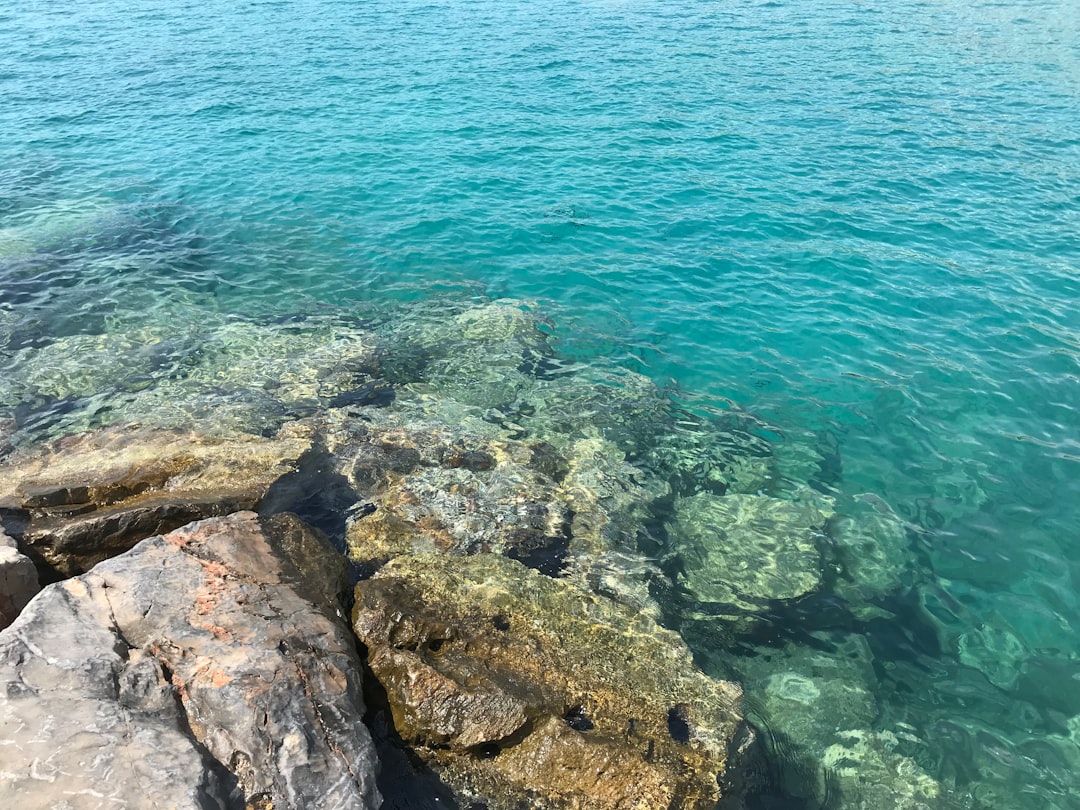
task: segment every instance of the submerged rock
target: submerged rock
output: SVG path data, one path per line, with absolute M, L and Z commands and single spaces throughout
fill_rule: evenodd
M 839 741 L 826 749 L 823 762 L 839 790 L 841 806 L 849 810 L 933 810 L 938 807 L 941 790 L 939 783 L 923 770 L 914 759 L 900 752 L 904 744 L 919 746 L 921 742 L 906 732 L 847 730 L 838 732 Z
M 841 741 L 837 734 L 839 730 L 871 728 L 879 713 L 876 695 L 880 689 L 874 671 L 874 657 L 863 635 L 821 631 L 810 634 L 800 643 L 737 649 L 717 646 L 703 649 L 693 640 L 689 640 L 707 672 L 735 676 L 745 689 L 748 719 L 759 729 L 762 743 L 771 754 L 778 781 L 789 794 L 824 804 L 828 797 L 824 791 L 828 780 L 822 763 L 827 748 Z
M 690 496 L 702 492 L 717 494 L 755 494 L 768 491 L 772 486 L 775 474 L 770 443 L 753 432 L 758 427 L 750 415 L 732 411 L 721 419 L 708 420 L 681 413 L 670 430 L 658 436 L 647 452 L 646 463 L 650 470 L 668 480 L 674 492 L 681 496 Z
M 39 589 L 37 572 L 31 560 L 19 552 L 16 542 L 5 533 L 2 525 L 0 525 L 0 630 L 8 626 L 17 616 Z
M 310 444 L 303 436 L 282 434 L 274 440 L 255 437 L 214 438 L 182 432 L 115 426 L 84 434 L 69 436 L 44 447 L 29 449 L 6 458 L 5 476 L 0 484 L 0 508 L 19 514 L 28 522 L 20 534 L 25 553 L 63 577 L 88 571 L 94 564 L 129 549 L 141 539 L 199 519 L 254 507 L 277 478 L 292 469 L 292 465 Z
M 375 336 L 353 323 L 316 315 L 292 323 L 231 318 L 208 309 L 193 317 L 191 310 L 165 314 L 151 326 L 134 325 L 104 334 L 42 335 L 43 342 L 14 351 L 0 386 L 0 406 L 18 413 L 21 427 L 37 439 L 93 429 L 105 424 L 134 422 L 159 428 L 200 429 L 206 432 L 273 432 L 291 416 L 327 405 L 386 403 L 394 398 L 393 388 L 375 378 L 379 362 Z M 56 403 L 63 403 L 63 413 L 53 413 Z
M 833 543 L 842 572 L 835 585 L 836 593 L 845 599 L 856 613 L 865 614 L 873 610 L 867 607 L 874 601 L 898 589 L 915 568 L 915 558 L 908 535 L 906 523 L 881 499 L 868 493 L 843 502 L 842 513 L 837 515 L 828 524 L 828 533 Z
M 710 679 L 697 670 L 682 639 L 634 610 L 491 553 L 460 558 L 436 553 L 400 556 L 357 585 L 353 626 L 368 650 L 369 667 L 384 688 L 398 733 L 462 796 L 482 798 L 490 808 L 712 808 L 734 781 L 752 738 L 739 713 L 740 689 L 734 684 Z
M 963 664 L 981 671 L 992 684 L 1004 690 L 1012 690 L 1025 670 L 1025 665 L 1031 655 L 1022 642 L 999 615 L 995 614 L 986 620 L 958 634 L 957 641 L 958 660 Z
M 799 500 L 786 500 L 762 496 L 737 494 L 722 496 L 703 493 L 676 501 L 674 521 L 668 526 L 679 565 L 678 582 L 695 602 L 707 604 L 710 612 L 722 615 L 756 610 L 773 600 L 791 600 L 817 590 L 822 580 L 822 561 L 819 549 L 823 528 L 832 511 L 829 499 L 804 490 Z
M 118 215 L 115 203 L 109 199 L 88 197 L 55 200 L 48 204 L 35 206 L 5 219 L 5 223 L 0 229 L 0 259 L 30 255 L 39 251 L 51 249 L 73 238 L 97 232 Z
M 301 573 L 296 564 L 334 567 L 332 552 L 285 517 L 262 526 L 251 512 L 192 524 L 169 534 L 145 540 L 130 552 L 97 566 L 93 572 L 47 587 L 0 637 L 0 737 L 13 743 L 5 747 L 0 806 L 24 808 L 98 808 L 107 800 L 139 807 L 216 808 L 376 808 L 381 801 L 375 786 L 376 759 L 362 717 L 361 674 L 350 633 L 322 589 L 325 584 Z M 289 549 L 303 549 L 304 559 L 289 560 Z
M 509 299 L 501 299 L 454 311 L 453 304 L 432 313 L 420 309 L 398 322 L 388 337 L 386 372 L 391 382 L 407 385 L 416 391 L 433 393 L 475 407 L 489 407 L 512 402 L 531 385 L 532 377 L 524 362 L 526 356 L 545 357 L 550 355 L 547 334 L 539 329 L 541 320 L 528 302 Z
M 362 570 L 373 571 L 386 560 L 406 553 L 438 550 L 456 555 L 497 552 L 550 576 L 569 578 L 580 584 L 602 583 L 602 591 L 642 608 L 652 610 L 643 566 L 627 566 L 621 582 L 612 564 L 616 558 L 629 562 L 636 554 L 636 535 L 654 493 L 636 480 L 638 475 L 615 446 L 600 439 L 574 441 L 564 454 L 544 442 L 508 439 L 489 423 L 468 420 L 452 425 L 396 407 L 367 413 L 361 423 L 342 413 L 330 413 L 316 423 L 338 470 L 364 502 L 351 511 L 345 536 L 350 557 Z

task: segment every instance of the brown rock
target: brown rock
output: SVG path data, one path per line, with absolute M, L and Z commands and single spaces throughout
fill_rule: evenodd
M 197 519 L 219 516 L 255 506 L 273 482 L 287 471 L 310 444 L 306 438 L 283 435 L 276 439 L 248 436 L 225 438 L 204 437 L 180 432 L 113 426 L 89 433 L 74 435 L 10 458 L 0 489 L 0 509 L 19 512 L 28 523 L 21 537 L 25 553 L 63 578 L 84 572 L 100 561 L 123 552 L 145 537 L 171 530 Z
M 629 608 L 491 553 L 460 558 L 433 552 L 396 558 L 357 586 L 353 628 L 367 646 L 370 668 L 385 689 L 398 733 L 463 796 L 481 796 L 493 808 L 713 808 L 721 796 L 721 786 L 737 766 L 729 761 L 729 753 L 749 746 L 751 738 L 739 714 L 740 688 L 733 684 L 710 679 L 695 668 L 689 652 L 679 636 Z
M 90 573 L 47 587 L 0 637 L 0 739 L 6 741 L 0 783 L 0 807 L 95 809 L 113 801 L 138 808 L 366 808 L 379 806 L 375 756 L 363 718 L 360 668 L 351 634 L 327 597 L 313 592 L 288 552 L 320 553 L 327 566 L 335 557 L 314 535 L 298 541 L 299 522 L 284 517 L 261 522 L 251 512 L 189 524 L 167 535 L 146 539 L 130 552 L 98 565 Z

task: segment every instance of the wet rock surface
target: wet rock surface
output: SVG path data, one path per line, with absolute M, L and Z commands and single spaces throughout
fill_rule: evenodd
M 461 795 L 483 797 L 489 807 L 611 808 L 634 807 L 713 808 L 753 739 L 738 713 L 741 692 L 736 685 L 708 678 L 695 668 L 682 639 L 634 610 L 496 555 L 482 554 L 462 558 L 430 553 L 400 556 L 357 585 L 353 624 L 368 653 L 368 663 L 385 691 L 398 733 Z
M 0 508 L 19 523 L 23 549 L 40 565 L 61 577 L 83 573 L 99 562 L 120 553 L 146 537 L 171 530 L 192 521 L 254 507 L 276 479 L 289 471 L 308 445 L 303 437 L 286 436 L 270 439 L 254 436 L 210 437 L 184 432 L 116 426 L 64 438 L 42 448 L 16 453 L 5 460 L 5 474 L 0 487 Z
M 347 626 L 339 615 L 326 572 L 341 567 L 324 541 L 287 516 L 261 523 L 252 512 L 196 523 L 144 541 L 128 553 L 96 566 L 92 572 L 47 587 L 0 637 L 0 727 L 5 745 L 0 804 L 6 807 L 96 808 L 113 801 L 139 807 L 242 808 L 363 808 L 380 806 L 375 783 L 377 764 L 363 717 L 359 661 Z
M 615 446 L 601 440 L 578 439 L 561 452 L 545 442 L 508 439 L 484 420 L 464 420 L 455 426 L 408 410 L 389 409 L 366 412 L 362 421 L 338 410 L 312 422 L 325 442 L 331 465 L 358 500 L 345 525 L 345 538 L 350 558 L 364 571 L 373 571 L 390 558 L 414 551 L 439 551 L 455 555 L 495 552 L 519 561 L 532 569 L 598 589 L 603 581 L 607 594 L 649 610 L 648 578 L 658 572 L 643 564 L 635 543 L 653 494 Z M 612 567 L 616 559 L 625 563 L 622 577 Z

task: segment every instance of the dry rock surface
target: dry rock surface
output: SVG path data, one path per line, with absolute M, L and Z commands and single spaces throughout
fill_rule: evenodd
M 89 573 L 46 587 L 0 636 L 0 738 L 3 742 L 0 806 L 12 808 L 96 808 L 117 805 L 150 808 L 377 808 L 381 800 L 375 784 L 376 759 L 363 718 L 360 667 L 350 632 L 338 615 L 332 595 L 343 573 L 324 541 L 288 515 L 261 521 L 250 511 L 199 522 L 146 540 L 127 553 L 99 565 Z
M 272 483 L 289 470 L 309 444 L 305 438 L 283 435 L 271 440 L 257 436 L 209 437 L 185 432 L 114 426 L 63 438 L 43 448 L 35 448 L 7 457 L 0 487 L 0 508 L 12 533 L 21 536 L 23 551 L 40 565 L 62 577 L 82 574 L 99 562 L 123 552 L 141 540 L 197 520 L 255 507 Z
M 367 646 L 371 670 L 386 691 L 395 726 L 403 739 L 461 795 L 482 796 L 490 808 L 713 808 L 722 795 L 738 792 L 727 780 L 753 740 L 739 714 L 740 689 L 734 684 L 709 678 L 695 668 L 682 638 L 634 610 L 491 553 L 459 558 L 435 553 L 398 557 L 357 586 L 353 620 L 356 633 Z
M 0 524 L 0 630 L 9 625 L 30 600 L 39 590 L 37 572 L 31 560 L 19 552 L 16 542 L 4 532 Z

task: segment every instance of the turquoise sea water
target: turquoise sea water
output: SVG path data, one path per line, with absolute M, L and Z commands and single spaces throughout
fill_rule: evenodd
M 854 615 L 826 599 L 726 654 L 698 648 L 703 664 L 742 678 L 752 699 L 763 687 L 760 649 L 795 643 L 838 656 L 851 636 L 865 638 L 875 691 L 874 729 L 910 736 L 908 756 L 942 784 L 939 807 L 1080 808 L 1080 124 L 1080 8 L 1071 0 L 898 0 L 894 2 L 627 0 L 427 2 L 89 0 L 76 4 L 13 0 L 0 8 L 0 326 L 20 351 L 45 336 L 95 334 L 157 319 L 199 319 L 200 307 L 255 315 L 378 305 L 437 297 L 535 299 L 552 318 L 564 351 L 573 358 L 603 355 L 668 387 L 674 399 L 700 414 L 742 407 L 778 429 L 774 443 L 817 447 L 828 461 L 823 483 L 845 498 L 887 506 L 905 521 L 910 565 L 875 613 Z

